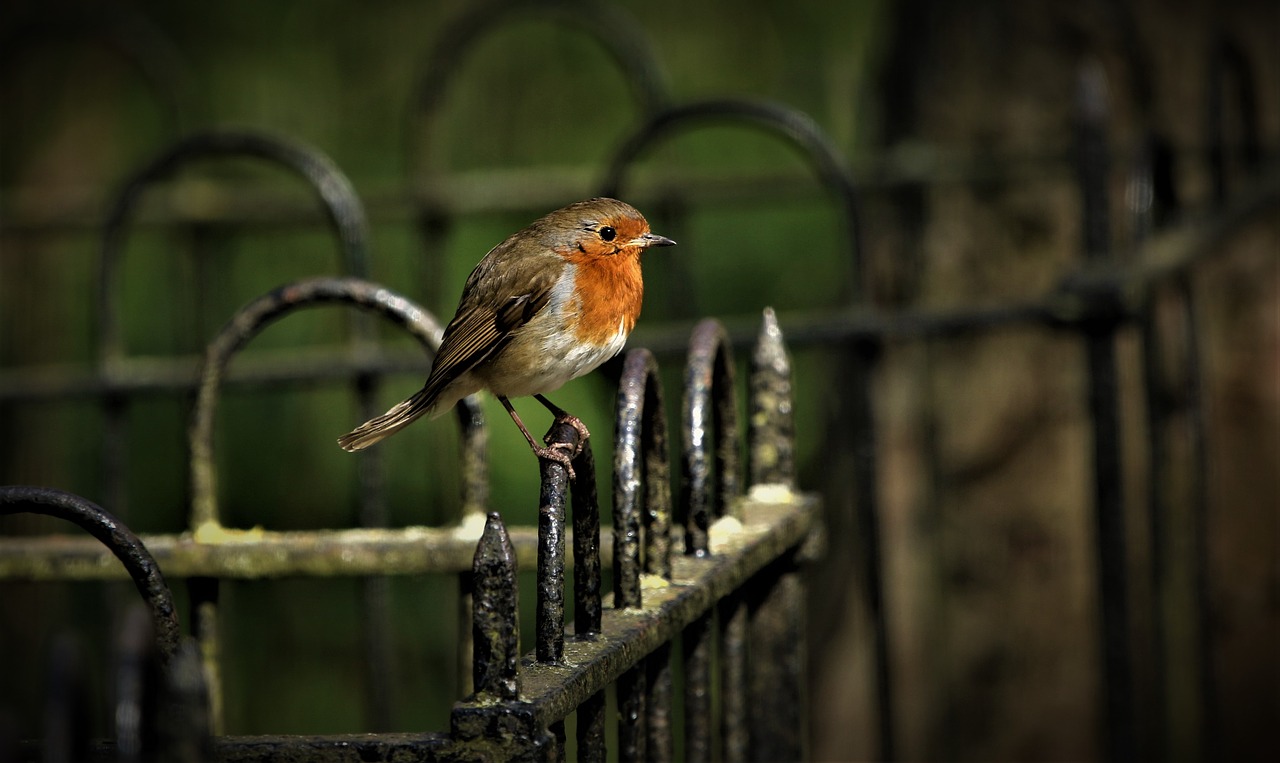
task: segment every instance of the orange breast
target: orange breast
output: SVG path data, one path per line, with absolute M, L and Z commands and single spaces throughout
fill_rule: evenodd
M 643 296 L 643 287 L 639 253 L 621 252 L 611 257 L 602 257 L 583 255 L 565 257 L 576 269 L 576 291 L 580 299 L 580 309 L 575 334 L 580 341 L 596 344 L 606 343 L 616 335 L 620 322 L 625 333 L 630 333 L 640 313 Z

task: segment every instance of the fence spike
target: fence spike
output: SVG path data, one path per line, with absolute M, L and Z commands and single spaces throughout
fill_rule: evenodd
M 749 444 L 749 481 L 751 485 L 780 484 L 793 487 L 795 477 L 795 437 L 791 364 L 774 310 L 770 307 L 764 310 L 761 327 L 752 357 L 750 376 L 751 391 L 748 440 Z
M 516 700 L 520 693 L 518 595 L 516 556 L 500 514 L 493 512 L 488 515 L 483 533 L 478 543 L 473 565 L 473 641 L 474 645 L 473 668 L 473 682 L 476 694 L 491 694 L 505 700 Z

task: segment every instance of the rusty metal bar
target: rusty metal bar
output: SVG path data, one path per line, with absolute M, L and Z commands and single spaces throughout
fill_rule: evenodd
M 234 355 L 266 326 L 294 310 L 324 304 L 347 304 L 375 313 L 406 330 L 422 345 L 434 353 L 443 330 L 430 314 L 405 298 L 379 285 L 353 278 L 313 278 L 285 285 L 251 302 L 236 313 L 208 346 L 190 429 L 191 459 L 192 527 L 197 530 L 209 523 L 217 524 L 216 475 L 213 456 L 212 433 L 218 397 L 225 369 Z M 464 436 L 483 432 L 482 428 L 473 424 L 479 415 L 477 401 L 470 399 L 463 402 L 468 412 L 462 419 Z M 464 445 L 464 456 L 473 459 L 483 454 L 483 446 Z M 467 460 L 464 467 L 469 478 L 483 466 L 479 461 Z M 464 496 L 464 505 L 477 506 L 481 503 L 471 496 Z M 474 479 L 464 480 L 464 487 L 472 488 Z
M 615 692 L 618 710 L 618 734 L 619 760 L 629 763 L 638 763 L 653 759 L 653 754 L 648 748 L 648 734 L 652 732 L 647 722 L 649 716 L 647 710 L 647 677 L 644 666 L 631 666 L 617 679 Z
M 541 486 L 538 527 L 537 595 L 535 621 L 536 653 L 539 663 L 557 664 L 563 660 L 565 639 L 564 588 L 565 550 L 565 494 L 569 486 L 569 473 L 563 464 L 547 459 L 540 459 Z M 554 423 L 548 433 L 547 443 L 567 443 L 576 449 L 579 443 L 577 430 L 565 422 Z M 584 472 L 577 475 L 579 481 L 594 481 L 594 474 Z M 583 451 L 588 447 L 588 443 L 582 443 Z M 594 486 L 589 489 L 594 495 Z
M 1106 755 L 1109 760 L 1131 760 L 1136 755 L 1132 679 L 1132 662 L 1129 647 L 1128 592 L 1118 390 L 1115 337 L 1125 312 L 1117 305 L 1109 305 L 1110 293 L 1095 290 L 1084 296 L 1092 302 L 1091 319 L 1082 326 L 1088 367 L 1088 405 L 1093 423 L 1093 496 L 1097 539 L 1097 581 L 1100 611 L 1100 643 Z M 1107 195 L 1109 164 L 1106 130 L 1109 113 L 1106 76 L 1099 63 L 1087 61 L 1078 74 L 1077 135 L 1084 249 L 1087 259 L 1106 262 L 1111 256 L 1110 228 Z
M 807 759 L 808 735 L 808 710 L 806 687 L 806 632 L 804 615 L 806 594 L 795 557 L 789 556 L 776 561 L 757 577 L 751 591 L 752 598 L 749 649 L 751 655 L 750 670 L 750 759 L 760 761 Z
M 451 728 L 459 740 L 475 739 L 499 731 L 536 738 L 540 731 L 567 715 L 634 665 L 634 661 L 673 639 L 690 624 L 710 611 L 720 599 L 740 586 L 782 553 L 801 544 L 819 521 L 818 504 L 812 496 L 792 495 L 783 500 L 743 499 L 741 528 L 713 535 L 715 554 L 702 558 L 681 555 L 673 559 L 672 584 L 647 590 L 645 607 L 637 610 L 607 609 L 603 613 L 600 639 L 566 641 L 563 660 L 552 665 L 531 654 L 522 659 L 522 694 L 518 703 L 459 703 L 453 712 Z
M 624 359 L 616 407 L 614 483 L 614 569 L 615 609 L 640 609 L 642 605 L 641 573 L 669 579 L 671 574 L 671 502 L 665 409 L 656 360 L 648 350 L 640 348 L 629 351 Z M 666 644 L 622 675 L 616 686 L 619 710 L 619 753 L 622 760 L 670 760 L 672 745 L 670 718 L 671 685 L 670 648 Z
M 668 642 L 657 647 L 644 661 L 643 667 L 644 681 L 644 700 L 647 760 L 658 763 L 675 760 L 675 745 L 673 720 L 674 684 L 672 665 L 672 644 Z
M 575 472 L 579 475 L 570 494 L 573 518 L 574 594 L 575 611 L 574 630 L 576 638 L 591 640 L 599 634 L 602 614 L 600 532 L 600 521 L 594 458 L 589 439 L 573 462 Z M 606 756 L 605 735 L 606 695 L 603 689 L 579 706 L 576 715 L 577 760 L 604 762 Z
M 1238 147 L 1239 157 L 1247 170 L 1259 165 L 1262 155 L 1257 98 L 1257 80 L 1252 63 L 1239 46 L 1225 36 L 1219 36 L 1209 57 L 1206 102 L 1206 138 L 1211 185 L 1214 203 L 1220 204 L 1227 198 L 1229 154 L 1226 125 L 1228 80 L 1234 80 L 1238 97 L 1237 103 L 1240 133 Z
M 333 163 L 321 153 L 295 140 L 245 130 L 196 133 L 177 142 L 126 181 L 112 204 L 103 230 L 96 309 L 98 372 L 105 379 L 128 374 L 119 362 L 124 355 L 118 292 L 119 266 L 126 236 L 126 225 L 146 188 L 174 173 L 179 167 L 194 160 L 238 156 L 258 158 L 289 168 L 307 180 L 322 202 L 342 246 L 343 261 L 349 275 L 364 277 L 367 273 L 367 225 L 362 207 L 349 181 Z M 106 395 L 103 401 L 105 421 L 103 460 L 107 497 L 122 512 L 126 499 L 122 482 L 127 454 L 123 436 L 127 399 L 117 395 Z
M 681 505 L 685 514 L 686 554 L 703 555 L 708 553 L 708 530 L 713 517 L 725 516 L 739 490 L 738 465 L 739 444 L 733 388 L 733 363 L 727 334 L 718 320 L 709 319 L 699 322 L 692 334 L 686 369 L 683 403 L 683 471 L 681 481 Z M 712 430 L 716 438 L 714 472 L 707 441 Z M 714 507 L 712 503 L 713 480 L 717 482 Z
M 0 486 L 0 515 L 23 513 L 43 514 L 73 523 L 91 535 L 123 565 L 149 609 L 158 650 L 166 660 L 173 655 L 177 647 L 180 631 L 172 595 L 159 566 L 139 537 L 107 511 L 86 499 L 55 489 L 24 486 Z
M 713 734 L 711 686 L 713 627 L 713 613 L 707 613 L 690 623 L 684 630 L 681 637 L 683 660 L 684 695 L 683 719 L 684 723 L 683 759 L 689 763 L 710 762 L 712 754 Z
M 725 716 L 725 760 L 802 760 L 808 757 L 807 631 L 805 613 L 806 591 L 800 565 L 803 548 L 777 560 L 753 579 L 734 617 L 743 621 L 733 639 L 746 642 L 739 648 L 726 634 L 721 660 L 728 662 L 730 650 L 740 648 L 750 654 L 737 694 L 752 699 L 746 707 L 733 709 L 743 715 L 740 720 Z M 758 339 L 752 355 L 749 441 L 752 492 L 791 491 L 794 481 L 794 419 L 790 361 L 773 310 L 764 310 Z M 891 755 L 894 749 L 892 730 L 881 727 L 881 751 Z M 882 725 L 890 716 L 883 707 L 880 717 Z M 882 669 L 879 673 L 883 681 L 888 672 Z M 881 692 L 882 703 L 891 699 Z M 726 703 L 730 691 L 726 683 Z
M 126 607 L 117 648 L 118 654 L 113 693 L 115 706 L 113 716 L 115 737 L 118 760 L 124 763 L 136 763 L 157 754 L 157 712 L 149 705 L 155 701 L 159 692 L 160 679 L 158 666 L 154 658 L 155 639 L 147 613 L 139 607 Z
M 792 488 L 795 478 L 795 432 L 792 388 L 791 365 L 774 310 L 766 307 L 751 359 L 749 381 L 750 386 L 748 440 L 749 464 L 748 479 L 749 485 L 777 484 Z
M 323 304 L 348 304 L 376 313 L 407 330 L 423 345 L 434 352 L 442 332 L 437 322 L 427 313 L 401 297 L 375 284 L 352 278 L 317 278 L 287 284 L 257 299 L 238 311 L 208 346 L 189 432 L 190 448 L 191 527 L 195 534 L 217 533 L 221 527 L 217 507 L 216 474 L 212 435 L 222 377 L 233 356 L 266 326 L 297 309 Z M 392 651 L 388 639 L 389 608 L 387 582 L 371 578 L 363 582 L 365 614 L 364 640 L 367 666 L 371 677 L 367 706 L 371 727 L 385 729 L 390 722 L 389 676 L 392 672 Z M 360 513 L 363 525 L 380 525 L 386 521 L 380 499 L 370 500 L 369 490 L 381 494 L 381 469 L 376 462 L 363 455 L 359 470 L 363 487 Z M 206 625 L 199 632 L 216 639 L 215 583 L 211 581 L 191 588 L 205 598 L 193 598 L 193 605 Z M 482 472 L 483 446 L 464 442 L 464 491 L 473 487 L 478 469 Z M 476 400 L 463 401 L 460 419 L 464 436 L 483 432 L 483 428 L 473 425 L 479 414 Z M 221 703 L 216 664 L 211 660 L 208 667 L 214 692 L 215 729 L 221 730 Z M 357 377 L 357 386 L 364 391 L 360 406 L 368 415 L 372 410 L 372 376 Z M 216 645 L 205 643 L 205 654 L 216 653 Z M 478 502 L 464 495 L 464 505 L 475 507 Z
M 500 515 L 494 511 L 488 515 L 483 534 L 476 548 L 473 565 L 474 599 L 472 622 L 474 653 L 472 664 L 474 692 L 478 695 L 488 695 L 504 700 L 516 700 L 520 692 L 517 563 L 515 553 Z
M 573 518 L 574 598 L 575 607 L 574 624 L 575 635 L 581 638 L 589 638 L 599 632 L 602 609 L 601 551 L 599 506 L 596 485 L 594 456 L 588 439 L 573 462 L 575 471 L 579 476 L 571 493 L 571 503 Z
M 953 338 L 1025 323 L 1070 329 L 1085 319 L 1088 304 L 1066 289 L 1056 288 L 1036 300 L 950 310 L 901 310 L 890 313 L 867 309 L 813 310 L 783 315 L 790 347 L 811 347 L 869 337 L 888 341 Z M 1272 212 L 1280 201 L 1280 168 L 1271 163 L 1245 184 L 1221 208 L 1201 219 L 1185 221 L 1144 241 L 1133 257 L 1101 267 L 1085 263 L 1081 271 L 1064 279 L 1063 283 L 1086 281 L 1128 284 L 1123 294 L 1133 316 L 1140 314 L 1140 298 L 1151 287 L 1193 267 L 1221 249 L 1222 243 L 1241 227 Z M 133 357 L 119 359 L 122 375 L 103 378 L 95 372 L 71 365 L 52 365 L 22 369 L 0 369 L 0 400 L 42 400 L 122 394 L 128 395 L 186 391 L 196 386 L 200 358 L 190 357 Z M 369 350 L 368 355 L 353 359 L 345 350 L 280 350 L 270 358 L 245 357 L 226 373 L 227 384 L 274 384 L 345 379 L 364 373 L 427 373 L 431 363 L 415 352 Z M 685 353 L 692 323 L 675 322 L 661 327 L 641 326 L 632 335 L 633 345 L 648 347 L 659 358 Z M 758 318 L 744 316 L 723 319 L 734 348 L 750 347 L 758 332 Z
M 748 759 L 750 736 L 750 719 L 751 705 L 765 699 L 751 692 L 748 677 L 748 609 L 742 592 L 734 592 L 722 600 L 718 608 L 718 618 L 720 630 L 719 653 L 720 692 L 720 722 L 721 758 L 725 763 L 744 762 Z
M 470 568 L 479 527 L 469 524 L 445 528 L 422 527 L 304 531 L 241 530 L 224 528 L 197 534 L 139 536 L 160 567 L 172 578 L 266 579 L 296 575 L 322 577 L 377 575 L 410 575 L 447 572 L 456 573 Z M 89 539 L 32 536 L 22 538 L 0 537 L 0 579 L 40 581 L 127 579 L 127 574 L 101 544 Z M 537 547 L 536 528 L 516 527 L 509 531 L 520 564 L 533 566 Z

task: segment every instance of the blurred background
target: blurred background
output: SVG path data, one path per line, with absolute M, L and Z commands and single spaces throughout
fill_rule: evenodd
M 107 288 L 118 304 L 118 346 L 104 350 L 101 295 L 103 230 L 125 184 L 185 135 L 213 130 L 259 131 L 312 148 L 348 177 L 368 216 L 364 274 L 448 319 L 467 273 L 488 249 L 547 210 L 602 192 L 619 149 L 662 109 L 731 98 L 788 110 L 800 127 L 771 132 L 731 118 L 710 118 L 645 145 L 616 190 L 681 246 L 647 255 L 645 310 L 631 344 L 661 348 L 669 411 L 679 414 L 680 332 L 708 315 L 749 337 L 764 306 L 775 307 L 794 350 L 800 485 L 825 499 L 828 543 L 811 576 L 811 730 L 815 760 L 880 758 L 886 727 L 898 758 L 923 760 L 1096 759 L 1107 750 L 1096 552 L 1094 430 L 1085 342 L 1027 307 L 1057 293 L 1088 258 L 1139 265 L 1165 228 L 1198 231 L 1274 166 L 1280 144 L 1280 4 L 1265 1 L 1085 2 L 886 0 L 835 3 L 691 2 L 165 2 L 7 3 L 0 10 L 0 482 L 65 488 L 103 504 L 142 534 L 188 529 L 186 430 L 198 355 L 235 309 L 288 280 L 352 271 L 313 191 L 295 172 L 248 158 L 193 160 L 140 193 Z M 1184 277 L 1154 291 L 1145 322 L 1171 337 L 1151 382 L 1146 332 L 1126 321 L 1115 336 L 1120 485 L 1135 732 L 1141 750 L 1176 759 L 1276 759 L 1280 685 L 1280 213 L 1272 207 L 1236 226 Z M 427 576 L 391 580 L 393 673 L 389 716 L 373 722 L 364 710 L 358 580 L 290 580 L 225 585 L 227 730 L 230 734 L 443 729 L 457 690 L 453 645 L 456 585 Z M 228 386 L 215 433 L 224 524 L 282 530 L 357 526 L 357 462 L 333 441 L 363 418 L 345 377 L 305 384 Z M 0 582 L 0 713 L 25 737 L 39 735 L 42 672 L 52 634 L 70 627 L 87 636 L 90 663 L 105 671 L 114 598 L 101 585 Z M 389 525 L 447 525 L 460 514 L 456 426 L 448 417 L 414 426 L 382 446 Z M 486 399 L 493 506 L 513 525 L 536 522 L 537 464 L 495 400 Z M 245 348 L 246 364 L 349 342 L 357 331 L 346 309 L 290 315 Z M 591 427 L 598 464 L 608 464 L 614 388 L 606 369 L 552 396 Z M 111 444 L 100 378 L 115 352 L 140 375 Z M 1102 225 L 1087 226 L 1081 183 L 1092 124 L 1102 130 Z M 419 387 L 427 360 L 385 378 L 376 391 L 379 412 Z M 861 369 L 868 366 L 874 438 L 867 445 L 851 427 Z M 69 531 L 55 521 L 3 518 L 5 536 Z M 407 358 L 417 350 L 401 333 L 379 327 L 376 340 Z M 857 187 L 857 220 L 823 158 Z M 538 405 L 514 401 L 534 433 L 550 422 Z M 896 327 L 859 346 L 849 325 Z M 828 155 L 807 153 L 796 134 L 820 136 Z M 1194 303 L 1192 342 L 1177 328 Z

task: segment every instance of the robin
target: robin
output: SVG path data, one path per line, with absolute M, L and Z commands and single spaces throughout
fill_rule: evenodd
M 542 396 L 587 373 L 620 352 L 641 311 L 643 288 L 640 255 L 650 247 L 675 245 L 671 239 L 651 233 L 646 219 L 632 206 L 612 198 L 596 198 L 572 204 L 542 217 L 489 251 L 468 277 L 455 315 L 448 325 L 424 387 L 406 400 L 337 439 L 346 451 L 359 451 L 393 434 L 425 414 L 440 415 L 468 395 L 486 388 L 498 398 L 537 456 L 563 463 L 573 477 L 570 448 L 565 442 L 548 447 L 537 445 L 508 398 L 531 395 L 553 414 L 556 423 L 568 423 L 581 434 L 579 447 L 590 435 L 583 423 Z

